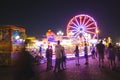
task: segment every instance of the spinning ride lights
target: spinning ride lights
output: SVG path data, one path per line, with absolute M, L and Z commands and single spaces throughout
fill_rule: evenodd
M 85 41 L 88 37 L 89 38 L 93 39 L 97 38 L 97 34 L 96 31 L 98 30 L 96 21 L 90 16 L 85 14 L 81 14 L 81 15 L 74 16 L 69 22 L 67 26 L 67 31 L 66 29 L 67 35 L 68 36 L 74 36 L 75 38 L 84 37 Z

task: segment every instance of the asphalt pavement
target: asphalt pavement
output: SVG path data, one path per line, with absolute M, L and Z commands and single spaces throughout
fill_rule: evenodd
M 46 71 L 46 63 L 44 63 L 37 65 L 34 66 L 34 69 L 36 77 L 35 77 L 30 80 L 120 80 L 120 70 L 119 68 L 111 69 L 108 67 L 108 64 L 106 60 L 105 62 L 105 66 L 103 67 L 99 67 L 98 63 L 98 59 L 92 59 L 90 56 L 89 58 L 89 64 L 87 65 L 83 64 L 85 63 L 85 59 L 84 58 L 80 58 L 80 65 L 76 65 L 75 58 L 67 59 L 66 67 L 67 65 L 66 69 L 59 72 L 55 72 L 53 71 L 54 67 L 55 60 L 53 60 L 53 69 L 48 71 Z M 13 70 L 12 67 L 0 67 L 0 80 L 14 80 Z

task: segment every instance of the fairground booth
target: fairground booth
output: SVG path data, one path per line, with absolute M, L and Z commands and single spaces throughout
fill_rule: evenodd
M 25 29 L 20 26 L 10 25 L 2 25 L 4 26 L 0 26 L 0 65 L 12 65 L 14 63 L 15 57 L 18 51 L 20 51 L 22 47 L 23 42 L 24 43 L 26 35 L 25 33 Z

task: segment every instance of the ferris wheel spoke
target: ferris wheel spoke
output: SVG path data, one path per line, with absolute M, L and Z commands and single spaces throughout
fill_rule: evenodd
M 72 31 L 76 34 L 80 32 L 76 30 L 77 31 L 74 30 Z
M 93 40 L 96 36 L 96 33 L 93 37 Z
M 88 19 L 86 23 L 83 25 L 87 26 L 88 22 L 89 24 L 90 19 Z
M 76 33 L 75 37 L 78 37 L 79 35 L 79 33 Z
M 69 28 L 69 30 L 73 31 L 76 32 L 74 31 L 79 31 L 76 27 L 73 27 Z
M 77 26 L 72 20 L 72 24 L 77 27 Z
M 77 33 L 79 31 L 74 30 L 70 30 L 74 33 Z
M 87 30 L 96 29 L 96 27 L 91 27 L 93 28 L 87 28 Z
M 79 16 L 80 22 L 79 20 L 80 24 L 81 26 L 82 24 L 82 18 L 83 17 Z
M 91 34 L 95 34 L 95 32 L 90 31 L 86 31 L 86 32 Z
M 85 23 L 86 17 L 85 15 L 83 21 L 82 25 L 86 24 Z
M 68 28 L 69 30 L 72 29 L 76 29 L 76 27 L 70 25 Z
M 86 28 L 92 25 L 93 24 L 95 23 L 93 22 L 91 23 L 87 25 L 86 24 Z
M 77 27 L 70 27 L 72 28 L 77 30 Z
M 68 29 L 72 29 L 70 28 L 74 29 L 77 28 L 73 26 L 69 26 Z
M 76 33 L 71 34 L 74 36 L 75 36 L 78 34 Z
M 80 32 L 77 30 L 72 30 L 75 34 L 78 33 Z
M 78 30 L 71 28 L 73 29 L 68 29 L 73 32 L 77 32 Z
M 74 32 L 74 36 L 75 35 L 79 34 L 79 31 L 72 31 Z
M 67 29 L 71 28 L 73 26 L 68 25 L 70 26 L 67 26 Z
M 77 26 L 79 26 L 80 25 L 77 19 L 77 17 L 75 17 L 75 21 L 77 22 Z

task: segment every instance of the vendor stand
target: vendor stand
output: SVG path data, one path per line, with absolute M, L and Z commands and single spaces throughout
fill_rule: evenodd
M 5 26 L 0 26 L 0 65 L 12 65 L 14 62 L 17 52 L 21 50 L 22 46 L 23 42 L 24 43 L 26 35 L 25 33 L 25 29 L 19 26 L 11 25 L 3 25 Z

